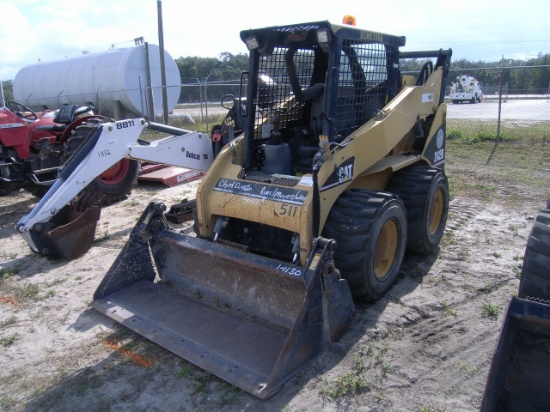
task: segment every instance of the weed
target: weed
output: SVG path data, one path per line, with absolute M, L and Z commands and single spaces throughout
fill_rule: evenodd
M 445 409 L 443 409 L 429 405 L 421 405 L 421 406 L 414 410 L 414 412 L 445 412 Z
M 476 371 L 476 367 L 470 364 L 465 363 L 463 362 L 459 362 L 457 366 L 458 366 L 458 369 L 467 375 L 471 375 L 475 373 Z
M 500 310 L 497 306 L 491 303 L 487 302 L 485 302 L 482 307 L 483 313 L 488 317 L 494 319 L 496 319 Z
M 3 347 L 7 347 L 13 344 L 15 341 L 17 337 L 16 333 L 12 335 L 9 335 L 4 337 L 0 337 L 0 346 Z
M 443 234 L 442 238 L 440 242 L 441 246 L 445 246 L 454 245 L 458 244 L 458 240 L 456 238 L 454 231 L 445 230 Z
M 189 365 L 184 365 L 184 367 L 176 373 L 176 376 L 181 379 L 188 379 L 191 375 L 193 371 L 193 368 Z
M 18 266 L 16 266 L 12 268 L 0 268 L 0 284 L 5 280 L 6 280 L 15 275 L 19 273 L 20 269 Z
M 514 273 L 516 278 L 520 279 L 521 278 L 521 274 L 522 272 L 520 267 L 516 266 L 514 266 L 513 269 Z
M 94 243 L 99 243 L 108 240 L 110 237 L 109 233 L 106 230 L 103 235 L 104 236 L 99 237 L 94 240 Z
M 354 395 L 366 389 L 370 384 L 366 378 L 352 371 L 346 374 L 340 376 L 333 381 L 328 383 L 328 387 L 323 388 L 319 391 L 322 398 L 332 401 L 340 399 L 345 396 L 350 395 Z
M 50 282 L 46 282 L 45 285 L 47 287 L 52 287 L 63 283 L 68 280 L 66 279 L 68 278 L 58 278 Z
M 433 285 L 435 286 L 440 284 L 442 282 L 446 280 L 445 274 L 440 276 L 435 276 L 429 279 L 428 282 Z
M 226 384 L 224 384 L 225 391 L 222 391 L 222 395 L 221 396 L 220 401 L 223 406 L 233 404 L 239 397 L 241 393 L 239 389 L 232 385 Z
M 502 257 L 502 256 L 500 252 L 494 252 L 493 255 L 495 258 L 499 258 Z
M 14 253 L 1 252 L 0 255 L 0 259 L 8 260 L 12 260 L 16 258 L 18 254 Z
M 479 291 L 484 294 L 488 294 L 494 291 L 496 288 L 494 283 L 488 283 Z
M 49 298 L 51 298 L 55 296 L 56 295 L 56 291 L 52 289 L 53 290 L 49 290 L 46 294 L 46 297 Z
M 388 345 L 384 345 L 379 351 L 377 355 L 376 354 L 376 359 L 381 359 L 386 355 L 389 350 L 389 346 Z
M 128 207 L 133 207 L 141 205 L 140 204 L 140 202 L 138 200 L 134 199 L 130 200 L 124 205 Z
M 1 322 L 0 323 L 0 329 L 4 328 L 5 327 L 9 326 L 16 323 L 17 322 L 17 318 L 15 316 L 11 316 L 11 317 Z
M 443 314 L 445 317 L 452 316 L 456 316 L 456 311 L 452 309 L 448 302 L 443 300 L 441 304 L 443 309 Z
M 17 294 L 19 298 L 31 298 L 37 296 L 39 292 L 39 286 L 36 284 L 31 283 L 20 289 L 19 289 Z
M 17 401 L 9 396 L 5 396 L 5 397 L 0 398 L 0 410 L 4 411 L 15 410 L 16 410 Z

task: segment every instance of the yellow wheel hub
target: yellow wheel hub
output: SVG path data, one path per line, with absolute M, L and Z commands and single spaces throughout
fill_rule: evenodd
M 428 220 L 427 218 L 428 226 L 428 231 L 430 236 L 434 236 L 437 232 L 440 226 L 442 218 L 444 211 L 444 196 L 442 190 L 437 190 L 431 203 L 428 213 Z
M 385 221 L 385 223 L 378 237 L 376 244 L 374 255 L 374 273 L 377 279 L 383 279 L 388 274 L 392 267 L 396 257 L 399 243 L 399 232 L 397 223 L 392 220 Z

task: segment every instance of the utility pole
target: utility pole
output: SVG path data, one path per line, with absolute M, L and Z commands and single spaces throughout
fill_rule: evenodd
M 158 22 L 158 29 L 160 58 L 161 78 L 162 97 L 163 105 L 163 112 L 164 124 L 168 124 L 168 104 L 167 97 L 165 64 L 164 53 L 163 25 L 162 22 L 162 0 L 157 0 Z

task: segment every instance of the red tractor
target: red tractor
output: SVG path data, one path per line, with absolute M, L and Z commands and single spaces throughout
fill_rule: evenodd
M 59 110 L 36 113 L 26 106 L 13 101 L 8 101 L 4 104 L 0 93 L 0 194 L 8 194 L 11 190 L 23 187 L 38 196 L 44 195 L 57 178 L 59 170 L 78 149 L 98 122 L 105 121 L 105 118 L 94 114 L 92 106 L 64 106 Z M 129 194 L 137 179 L 140 166 L 136 160 L 123 159 L 95 179 L 87 188 L 105 195 L 104 202 L 110 203 L 120 199 Z

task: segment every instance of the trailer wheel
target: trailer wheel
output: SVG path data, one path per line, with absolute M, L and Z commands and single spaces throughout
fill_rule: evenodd
M 530 297 L 550 301 L 550 209 L 542 209 L 536 216 L 527 242 L 524 259 L 518 294 L 520 298 Z
M 131 193 L 132 188 L 136 185 L 140 167 L 140 162 L 128 159 L 122 159 L 93 180 L 84 190 L 90 192 L 94 192 L 106 195 L 104 203 L 109 204 L 121 200 Z M 83 142 L 97 124 L 102 121 L 99 119 L 91 119 L 76 128 L 71 136 L 67 139 L 63 145 L 63 154 L 60 159 L 64 163 L 68 161 L 74 153 L 78 151 Z
M 334 255 L 335 263 L 341 274 L 348 282 L 351 291 L 354 297 L 363 300 L 374 301 L 382 297 L 393 284 L 400 269 L 405 251 L 407 231 L 406 213 L 402 201 L 397 197 L 389 193 L 357 189 L 352 189 L 344 192 L 335 203 L 330 213 L 324 228 L 323 236 L 336 240 L 337 249 Z
M 407 212 L 408 226 L 408 242 L 407 247 L 408 251 L 422 255 L 426 255 L 434 251 L 438 246 L 443 235 L 448 214 L 449 202 L 449 192 L 447 178 L 442 170 L 424 165 L 413 165 L 396 172 L 392 178 L 388 191 L 397 195 L 403 200 Z

